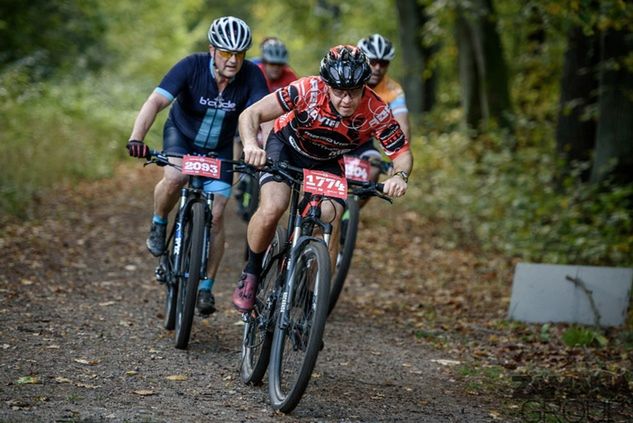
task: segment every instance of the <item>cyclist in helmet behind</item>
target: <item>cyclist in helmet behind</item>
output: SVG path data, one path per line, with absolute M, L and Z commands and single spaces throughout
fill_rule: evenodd
M 245 108 L 259 100 L 268 93 L 265 79 L 255 64 L 245 59 L 245 55 L 252 43 L 251 29 L 243 20 L 230 16 L 214 19 L 208 31 L 209 51 L 189 55 L 173 66 L 144 103 L 135 121 L 127 146 L 130 157 L 147 158 L 149 150 L 144 139 L 159 112 L 171 104 L 168 118 L 165 123 L 163 133 L 163 150 L 168 153 L 180 153 L 185 154 L 215 152 L 220 158 L 231 159 L 233 151 L 233 138 L 236 131 L 239 115 Z M 215 301 L 211 289 L 223 254 L 225 238 L 223 219 L 223 212 L 231 193 L 232 174 L 223 169 L 220 180 L 210 180 L 205 183 L 205 189 L 215 193 L 212 228 L 212 244 L 209 258 L 208 271 L 209 278 L 200 281 L 197 303 L 198 310 L 203 314 L 209 314 L 215 311 Z M 169 213 L 177 201 L 180 189 L 187 183 L 188 177 L 172 167 L 166 166 L 161 180 L 154 188 L 154 207 L 150 230 L 146 245 L 151 254 L 159 257 L 165 249 L 166 227 Z M 182 159 L 170 158 L 173 163 L 180 164 Z
M 340 45 L 330 49 L 321 61 L 320 76 L 304 77 L 268 95 L 244 111 L 240 117 L 239 128 L 244 144 L 244 161 L 262 167 L 267 158 L 288 160 L 294 166 L 325 171 L 339 175 L 343 173 L 340 161 L 342 155 L 371 140 L 372 136 L 378 139 L 383 150 L 394 161 L 395 173 L 383 183 L 385 193 L 396 198 L 405 194 L 407 187 L 406 179 L 411 170 L 413 162 L 407 138 L 385 102 L 365 86 L 371 75 L 369 64 L 363 52 L 355 46 Z M 234 306 L 241 311 L 248 311 L 253 305 L 264 253 L 274 234 L 277 223 L 289 205 L 290 189 L 286 183 L 275 181 L 269 174 L 261 177 L 260 205 L 248 224 L 247 236 L 249 253 L 246 265 L 232 297 Z M 338 238 L 338 224 L 343 208 L 343 200 L 322 202 L 322 220 L 333 222 L 332 239 Z M 257 144 L 256 137 L 260 123 L 276 118 L 264 150 Z M 331 242 L 331 258 L 336 257 L 337 243 Z
M 368 59 L 371 70 L 371 76 L 367 84 L 372 89 L 388 104 L 392 112 L 408 139 L 410 134 L 409 130 L 408 111 L 404 92 L 401 86 L 387 75 L 388 70 L 390 63 L 395 57 L 395 49 L 391 41 L 379 34 L 374 34 L 360 40 L 357 45 L 364 53 Z
M 261 56 L 261 62 L 257 64 L 262 71 L 266 79 L 270 93 L 289 84 L 297 79 L 297 75 L 288 64 L 288 51 L 284 43 L 276 37 L 268 37 L 260 44 Z

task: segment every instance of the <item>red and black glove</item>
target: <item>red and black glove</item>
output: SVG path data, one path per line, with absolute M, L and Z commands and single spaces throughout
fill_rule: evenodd
M 144 158 L 148 159 L 150 155 L 150 151 L 147 145 L 143 141 L 135 140 L 129 140 L 126 146 L 131 157 Z

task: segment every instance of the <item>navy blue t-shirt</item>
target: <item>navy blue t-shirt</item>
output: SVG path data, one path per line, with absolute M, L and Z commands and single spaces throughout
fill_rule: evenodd
M 176 99 L 171 108 L 169 117 L 172 122 L 184 136 L 192 140 L 197 147 L 215 150 L 223 147 L 232 142 L 237 128 L 239 114 L 246 108 L 268 94 L 265 78 L 257 66 L 246 59 L 241 69 L 220 94 L 214 76 L 214 69 L 210 53 L 197 53 L 186 57 L 172 67 L 155 90 L 170 101 Z

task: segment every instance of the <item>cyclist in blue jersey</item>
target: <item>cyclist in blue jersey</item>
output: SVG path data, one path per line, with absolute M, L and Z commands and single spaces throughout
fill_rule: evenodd
M 149 149 L 143 141 L 158 113 L 171 104 L 170 111 L 163 130 L 163 150 L 168 153 L 190 154 L 214 151 L 220 158 L 231 159 L 233 152 L 233 141 L 240 112 L 269 93 L 265 79 L 257 66 L 244 58 L 252 43 L 251 30 L 244 21 L 236 17 L 228 16 L 215 19 L 209 28 L 208 37 L 210 43 L 208 52 L 191 54 L 180 61 L 171 68 L 143 105 L 135 121 L 127 146 L 130 157 L 147 158 Z M 232 174 L 223 169 L 220 180 L 207 181 L 204 188 L 216 194 L 213 208 L 212 243 L 208 268 L 209 279 L 200 280 L 197 306 L 200 314 L 209 314 L 215 311 L 215 300 L 211 290 L 224 250 L 225 237 L 223 220 L 223 213 L 231 192 Z M 180 189 L 187 183 L 188 177 L 172 167 L 166 166 L 163 177 L 154 188 L 154 209 L 149 236 L 146 243 L 151 255 L 160 256 L 164 251 L 168 215 L 177 201 Z M 183 159 L 169 158 L 176 164 L 180 164 Z

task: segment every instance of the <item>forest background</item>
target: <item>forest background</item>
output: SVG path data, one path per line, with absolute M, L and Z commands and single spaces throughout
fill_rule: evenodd
M 86 0 L 12 2 L 0 1 L 0 215 L 29 216 L 43 193 L 62 183 L 108 176 L 125 156 L 125 143 L 140 105 L 170 67 L 188 53 L 207 49 L 206 31 L 213 18 L 229 14 L 244 18 L 254 30 L 254 45 L 248 57 L 258 56 L 258 44 L 265 36 L 279 36 L 290 50 L 290 63 L 300 75 L 316 74 L 321 57 L 330 45 L 353 42 L 376 31 L 393 40 L 398 52 L 389 73 L 405 87 L 414 125 L 412 133 L 416 164 L 408 206 L 432 218 L 447 222 L 447 235 L 457 241 L 469 240 L 523 260 L 600 265 L 633 265 L 632 175 L 633 171 L 633 51 L 631 38 L 632 4 L 618 0 L 548 0 L 520 2 L 505 0 L 335 1 L 322 0 L 265 2 L 187 0 L 175 3 L 164 0 L 135 2 Z M 147 140 L 152 147 L 160 147 L 162 122 L 155 124 Z
M 83 180 L 109 177 L 121 163 L 130 163 L 125 146 L 138 109 L 170 67 L 188 53 L 207 50 L 207 27 L 216 16 L 233 15 L 246 19 L 254 32 L 254 44 L 246 58 L 258 57 L 258 44 L 267 36 L 279 36 L 289 47 L 290 63 L 299 75 L 317 74 L 320 59 L 332 44 L 351 43 L 377 31 L 394 42 L 397 53 L 388 73 L 404 86 L 411 115 L 415 166 L 407 196 L 397 203 L 413 216 L 432 223 L 441 234 L 445 248 L 471 247 L 511 261 L 631 267 L 633 256 L 633 3 L 620 0 L 547 0 L 519 2 L 508 0 L 393 0 L 223 1 L 197 0 L 171 1 L 79 0 L 19 2 L 0 0 L 0 236 L 5 222 L 41 217 L 40 199 Z M 622 329 L 612 332 L 573 327 L 562 333 L 548 325 L 528 327 L 488 319 L 482 334 L 502 330 L 530 345 L 516 361 L 528 361 L 548 367 L 561 352 L 566 358 L 557 364 L 562 372 L 581 367 L 583 378 L 598 368 L 625 381 L 627 396 L 632 388 L 633 312 Z M 499 381 L 499 367 L 484 367 L 484 371 L 464 367 L 460 370 L 465 377 Z M 154 149 L 161 146 L 163 122 L 168 113 L 161 113 L 146 140 Z M 456 311 L 446 331 L 459 336 L 464 325 Z M 445 342 L 431 330 L 418 330 L 415 336 L 433 343 Z M 495 354 L 504 349 L 488 338 L 485 342 Z M 578 360 L 579 348 L 591 359 Z M 463 341 L 470 355 L 474 347 Z

